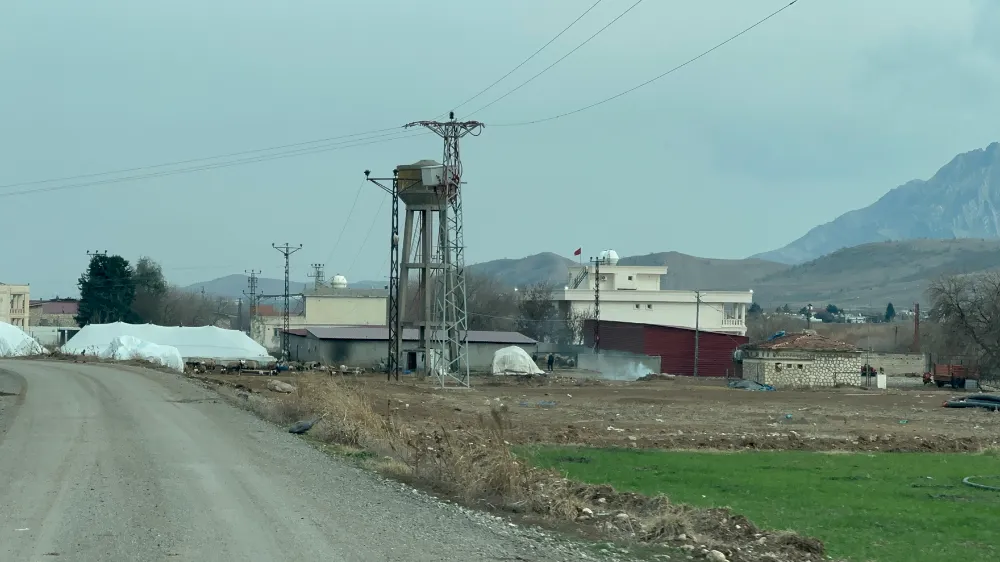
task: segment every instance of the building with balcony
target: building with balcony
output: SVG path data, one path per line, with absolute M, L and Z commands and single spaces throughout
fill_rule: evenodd
M 30 285 L 17 285 L 0 283 L 0 322 L 11 324 L 23 330 L 27 328 L 29 324 L 29 317 L 30 289 Z
M 562 312 L 575 314 L 587 319 L 593 316 L 596 290 L 599 283 L 600 320 L 702 330 L 708 332 L 741 336 L 746 334 L 746 313 L 753 300 L 753 290 L 740 291 L 660 290 L 660 277 L 668 273 L 666 266 L 618 266 L 618 254 L 613 250 L 605 250 L 598 257 L 599 264 L 586 264 L 570 268 L 568 283 L 564 289 L 554 292 Z

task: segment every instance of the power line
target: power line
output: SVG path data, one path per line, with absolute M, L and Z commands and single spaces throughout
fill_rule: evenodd
M 637 1 L 607 24 L 570 51 L 533 76 L 505 94 L 469 114 L 469 117 L 486 109 L 509 96 L 528 84 L 552 68 L 584 46 L 614 24 L 644 1 L 638 0 Z
M 331 137 L 258 149 L 236 152 L 226 154 L 168 162 L 159 164 L 135 167 L 103 172 L 70 176 L 10 184 L 0 185 L 0 189 L 72 180 L 146 170 L 225 158 L 262 152 L 266 152 L 307 145 L 324 143 L 330 141 L 402 129 L 398 127 L 394 127 L 351 134 Z
M 358 188 L 349 212 L 343 223 L 342 228 L 327 258 L 327 263 L 332 263 L 333 254 L 334 254 L 349 224 L 350 218 L 352 217 L 361 193 L 365 185 L 366 181 L 362 180 Z
M 0 194 L 0 198 L 19 195 L 72 189 L 166 176 L 241 165 L 338 150 L 405 139 L 428 134 L 429 133 L 417 133 L 376 140 L 362 139 L 369 142 L 355 142 L 351 144 L 336 143 L 327 147 L 299 149 L 292 151 L 200 166 L 139 175 L 86 182 L 10 192 Z
M 745 29 L 692 58 L 641 84 L 599 101 L 583 107 L 544 118 L 521 122 L 494 124 L 490 126 L 509 127 L 531 125 L 554 120 L 576 114 L 604 104 L 617 99 L 655 82 L 687 66 L 708 55 L 761 25 L 794 5 L 799 0 L 792 0 L 790 3 L 773 12 Z
M 353 267 L 359 258 L 373 230 L 375 225 L 378 221 L 382 209 L 386 200 L 387 195 L 383 195 L 383 197 L 373 220 L 361 245 L 359 246 L 358 251 L 351 263 L 347 271 L 348 275 L 350 275 Z
M 604 0 L 598 0 L 588 8 L 555 36 L 516 66 L 491 84 L 473 96 L 453 108 L 456 111 L 488 91 L 529 62 L 576 24 L 591 11 L 600 4 Z

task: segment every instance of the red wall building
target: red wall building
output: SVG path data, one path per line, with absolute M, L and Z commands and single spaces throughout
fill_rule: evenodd
M 601 349 L 627 352 L 661 357 L 661 372 L 679 375 L 694 375 L 695 329 L 623 322 L 601 321 L 600 326 Z M 733 352 L 740 346 L 749 342 L 749 337 L 713 332 L 700 331 L 698 336 L 699 358 L 698 376 L 720 377 L 734 374 Z M 594 320 L 585 320 L 584 339 L 587 347 L 593 347 Z

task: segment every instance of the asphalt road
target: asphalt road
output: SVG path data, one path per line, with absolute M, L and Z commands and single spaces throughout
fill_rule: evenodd
M 570 558 L 498 522 L 438 502 L 333 459 L 300 440 L 220 400 L 218 396 L 173 374 L 86 364 L 0 360 L 0 560 L 6 562 L 39 561 L 115 562 L 120 561 L 319 561 L 364 562 L 387 561 L 427 562 L 432 561 L 561 560 Z

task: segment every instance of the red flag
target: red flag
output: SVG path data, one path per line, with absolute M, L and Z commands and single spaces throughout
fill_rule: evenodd
M 573 254 L 575 256 L 580 256 L 582 253 L 582 248 L 579 248 L 575 250 Z

